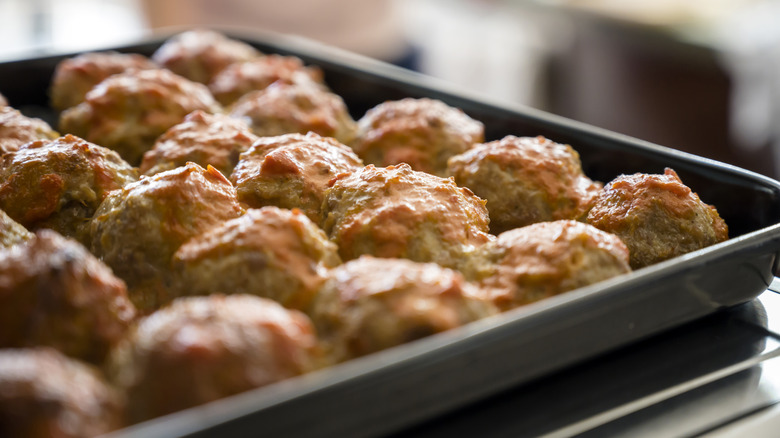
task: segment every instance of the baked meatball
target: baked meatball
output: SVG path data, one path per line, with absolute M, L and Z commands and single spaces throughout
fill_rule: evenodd
M 127 54 L 115 52 L 90 52 L 63 60 L 57 66 L 54 73 L 50 92 L 52 107 L 60 111 L 75 106 L 84 101 L 85 95 L 95 86 L 111 75 L 135 69 L 140 70 L 159 68 L 150 59 L 138 54 Z
M 250 147 L 257 138 L 243 121 L 220 114 L 212 115 L 199 110 L 190 114 L 180 123 L 172 127 L 158 138 L 153 148 L 145 153 L 139 171 L 147 175 L 151 175 L 185 165 L 188 162 L 194 162 L 204 167 L 211 165 L 228 177 L 239 159 L 239 155 Z
M 620 176 L 608 184 L 588 214 L 586 222 L 600 229 L 618 235 L 629 248 L 631 267 L 636 269 L 693 251 L 728 239 L 728 227 L 715 208 L 701 201 L 698 195 L 685 185 L 673 170 L 667 168 L 663 175 L 640 173 Z
M 7 106 L 4 107 L 0 105 L 0 155 L 15 151 L 22 145 L 32 141 L 44 139 L 54 139 L 60 135 L 55 131 L 44 121 L 40 119 L 27 117 L 15 109 Z
M 99 436 L 120 428 L 123 424 L 124 399 L 101 376 L 97 370 L 76 360 L 66 357 L 52 349 L 16 349 L 0 350 L 0 436 L 34 438 L 78 438 Z
M 301 84 L 289 84 L 281 82 L 275 82 L 264 89 L 246 94 L 233 105 L 230 111 L 231 116 L 244 119 L 249 123 L 253 131 L 259 136 L 274 136 L 289 133 L 299 133 L 304 134 L 311 131 L 323 136 L 332 137 L 348 145 L 354 137 L 356 125 L 341 97 L 316 86 Z
M 26 228 L 8 216 L 4 211 L 0 210 L 0 248 L 7 248 L 19 243 L 26 241 L 32 238 L 33 234 L 29 232 Z
M 127 283 L 131 300 L 144 314 L 171 300 L 170 281 L 170 264 L 172 256 L 181 244 L 213 227 L 243 214 L 243 210 L 237 201 L 234 188 L 220 172 L 210 166 L 207 170 L 194 163 L 190 163 L 185 166 L 147 177 L 109 194 L 96 213 L 90 225 L 91 250 L 112 268 L 117 275 Z
M 407 163 L 415 170 L 422 171 L 440 176 L 446 176 L 447 162 L 450 157 L 464 152 L 476 144 L 484 141 L 484 127 L 482 123 L 471 118 L 459 109 L 451 107 L 440 101 L 426 98 L 417 99 L 407 98 L 397 101 L 388 101 L 369 110 L 358 122 L 357 137 L 352 145 L 356 152 L 366 163 L 381 166 Z
M 135 318 L 136 310 L 127 297 L 125 284 L 114 276 L 109 268 L 98 260 L 81 245 L 50 230 L 40 230 L 33 239 L 0 251 L 0 348 L 35 346 L 51 346 L 68 355 L 96 363 L 103 360 L 111 346 L 119 340 Z
M 388 258 L 406 258 L 421 262 L 435 262 L 448 267 L 455 267 L 476 247 L 489 241 L 488 228 L 489 221 L 485 203 L 466 189 L 458 187 L 452 180 L 413 170 L 406 164 L 380 168 L 369 165 L 353 173 L 339 175 L 332 181 L 323 201 L 323 228 L 338 246 L 343 260 L 350 260 L 365 254 Z
M 181 33 L 167 40 L 152 56 L 153 61 L 177 74 L 196 82 L 206 84 L 210 82 L 216 74 L 229 65 L 235 62 L 250 60 L 262 54 L 246 43 L 231 39 L 220 33 L 210 30 L 198 29 Z
M 51 228 L 68 237 L 72 237 L 88 245 L 89 222 L 100 204 L 110 192 L 137 180 L 137 171 L 127 163 L 115 152 L 70 135 L 53 140 L 39 140 L 26 144 L 16 151 L 4 155 L 0 169 L 0 207 L 11 217 L 29 229 Z
M 462 270 L 468 279 L 476 282 L 493 300 L 501 310 L 507 310 L 610 278 L 630 271 L 627 248 L 617 236 L 604 232 L 584 223 L 570 220 L 561 220 L 550 222 L 542 222 L 502 233 L 493 241 L 482 247 L 472 259 L 471 269 Z
M 382 259 L 369 256 L 362 256 L 331 271 L 330 277 L 312 304 L 311 315 L 326 351 L 333 361 L 339 362 L 395 346 L 436 333 L 442 332 L 497 313 L 495 306 L 457 272 L 432 263 L 420 263 L 399 259 Z
M 3 107 L 8 105 L 8 102 L 6 98 L 1 93 L 0 96 L 0 107 Z
M 249 209 L 245 215 L 227 222 L 191 239 L 179 248 L 173 259 L 174 268 L 181 280 L 179 295 L 205 295 L 217 292 L 233 294 L 252 294 L 272 299 L 289 308 L 306 309 L 314 295 L 324 280 L 328 269 L 340 264 L 336 246 L 328 240 L 323 231 L 298 210 L 292 211 L 270 206 L 259 209 Z
M 319 222 L 322 202 L 330 180 L 339 174 L 356 171 L 362 167 L 362 162 L 351 149 L 334 139 L 310 133 L 304 136 L 300 134 L 288 134 L 276 137 L 263 137 L 242 155 L 231 177 L 237 191 L 239 200 L 252 207 L 272 205 L 284 208 L 300 208 L 312 221 Z
M 480 144 L 461 154 L 450 158 L 447 173 L 453 177 L 459 186 L 468 187 L 478 196 L 486 200 L 490 218 L 490 229 L 494 234 L 539 222 L 565 219 L 584 220 L 588 210 L 602 189 L 602 185 L 592 181 L 583 174 L 578 153 L 570 146 L 557 143 L 541 137 L 522 137 L 507 136 L 501 140 Z
M 128 394 L 128 420 L 138 422 L 215 400 L 302 374 L 314 369 L 319 359 L 319 351 L 311 322 L 303 313 L 286 309 L 271 300 L 249 295 L 213 296 L 182 298 L 142 320 L 126 339 L 113 353 L 110 367 L 114 382 Z
M 85 138 L 90 141 L 115 150 L 132 165 L 138 165 L 144 153 L 154 145 L 155 140 L 169 128 L 181 122 L 186 115 L 196 110 L 203 110 L 211 113 L 220 112 L 221 108 L 205 86 L 188 80 L 165 70 L 140 70 L 113 75 L 98 84 L 86 96 L 84 102 L 63 112 L 60 119 L 60 130 Z
M 324 87 L 322 71 L 315 67 L 306 67 L 300 58 L 292 56 L 269 55 L 248 61 L 234 63 L 226 67 L 214 77 L 208 85 L 215 98 L 223 105 L 230 105 L 244 95 L 252 91 L 261 90 L 277 81 L 295 84 L 300 83 Z

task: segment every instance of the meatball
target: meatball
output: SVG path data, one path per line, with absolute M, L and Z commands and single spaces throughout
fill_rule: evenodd
M 205 295 L 217 292 L 236 294 L 251 294 L 273 299 L 286 307 L 305 310 L 324 280 L 328 269 L 340 264 L 336 246 L 328 240 L 324 232 L 298 210 L 293 211 L 270 207 L 251 209 L 245 214 L 190 240 L 179 248 L 173 259 L 174 268 L 181 280 L 179 295 Z
M 110 192 L 137 180 L 137 171 L 124 161 L 113 151 L 90 143 L 72 135 L 68 135 L 54 140 L 40 140 L 29 143 L 3 157 L 0 173 L 0 206 L 9 216 L 29 229 L 51 228 L 66 236 L 75 238 L 83 243 L 88 243 L 89 222 L 100 204 Z
M 348 145 L 354 137 L 356 126 L 342 98 L 317 86 L 276 82 L 264 89 L 246 94 L 233 105 L 230 112 L 231 116 L 245 119 L 251 126 L 257 136 L 274 136 L 289 133 L 299 133 L 304 134 L 311 131 L 323 136 L 332 137 Z
M 570 220 L 561 220 L 550 222 L 542 222 L 504 232 L 493 241 L 482 247 L 471 260 L 470 269 L 462 270 L 468 279 L 476 282 L 493 300 L 501 310 L 507 310 L 610 278 L 630 271 L 627 248 L 617 236 L 604 232 L 584 223 Z
M 353 173 L 339 175 L 332 182 L 323 202 L 323 228 L 338 246 L 343 260 L 350 260 L 364 254 L 388 258 L 406 258 L 421 262 L 435 262 L 448 267 L 455 267 L 475 248 L 489 241 L 488 226 L 489 220 L 484 201 L 473 195 L 468 189 L 460 188 L 451 180 L 412 170 L 407 164 L 380 168 L 369 165 Z
M 257 138 L 243 121 L 219 114 L 212 115 L 199 110 L 190 114 L 180 123 L 172 127 L 158 138 L 153 148 L 145 153 L 139 171 L 147 175 L 151 175 L 185 165 L 188 162 L 194 162 L 204 167 L 211 165 L 228 177 L 239 159 L 240 154 L 249 148 Z
M 101 376 L 97 370 L 76 360 L 64 356 L 54 350 L 42 348 L 40 349 L 0 350 L 0 436 L 9 437 L 44 438 L 77 438 L 98 436 L 120 428 L 123 424 L 124 399 Z
M 33 234 L 29 232 L 26 228 L 8 216 L 4 211 L 0 210 L 0 248 L 7 248 L 19 243 L 26 241 L 32 238 Z
M 584 220 L 588 210 L 602 189 L 602 185 L 592 181 L 583 174 L 578 153 L 570 146 L 556 143 L 542 137 L 522 137 L 508 136 L 501 140 L 478 145 L 462 154 L 450 158 L 447 173 L 453 176 L 458 185 L 469 188 L 478 196 L 486 200 L 491 222 L 489 227 L 494 234 L 539 222 L 565 219 Z
M 1 93 L 0 96 L 0 107 L 3 107 L 8 105 L 8 102 L 6 98 Z
M 170 265 L 172 256 L 181 244 L 213 227 L 244 213 L 236 198 L 235 190 L 227 179 L 218 171 L 210 166 L 207 171 L 193 162 L 185 166 L 147 177 L 111 193 L 101 205 L 90 224 L 91 250 L 112 268 L 117 275 L 127 283 L 131 299 L 142 312 L 146 313 L 171 300 Z
M 314 369 L 320 359 L 316 338 L 309 318 L 297 311 L 286 309 L 271 300 L 249 295 L 213 295 L 206 297 L 192 297 L 182 298 L 142 320 L 126 339 L 112 354 L 110 373 L 115 383 L 128 393 L 128 420 L 138 422 L 215 400 L 302 374 Z
M 57 66 L 53 76 L 50 94 L 52 107 L 60 111 L 75 106 L 84 101 L 86 94 L 95 86 L 111 75 L 135 69 L 141 70 L 158 68 L 150 59 L 138 54 L 126 54 L 115 52 L 92 52 L 83 54 L 61 61 Z
M 179 123 L 192 111 L 201 110 L 212 113 L 220 112 L 221 108 L 204 85 L 189 81 L 166 70 L 140 70 L 113 75 L 101 82 L 87 94 L 84 102 L 63 112 L 60 119 L 60 127 L 62 131 L 74 134 L 101 145 L 115 150 L 132 165 L 138 165 L 144 153 L 154 145 L 155 140 L 169 128 Z
M 331 138 L 320 136 L 314 133 L 305 134 L 288 134 L 276 137 L 263 137 L 242 155 L 231 177 L 236 187 L 239 200 L 253 207 L 272 205 L 284 208 L 300 208 L 312 221 L 319 222 L 322 202 L 330 180 L 339 174 L 356 171 L 362 167 L 362 162 L 350 148 Z
M 224 105 L 232 104 L 242 96 L 254 90 L 262 90 L 278 80 L 293 84 L 300 83 L 324 87 L 322 71 L 315 67 L 305 67 L 300 58 L 292 56 L 269 55 L 248 61 L 231 64 L 222 70 L 209 84 L 209 88 L 217 100 Z
M 20 146 L 32 141 L 46 139 L 54 139 L 60 135 L 55 131 L 44 121 L 40 119 L 27 117 L 22 114 L 18 111 L 8 106 L 4 107 L 0 105 L 0 156 L 10 152 L 16 151 Z
M 715 208 L 701 201 L 698 195 L 685 185 L 673 170 L 667 168 L 663 175 L 640 173 L 620 176 L 608 184 L 588 214 L 587 222 L 597 228 L 618 235 L 629 248 L 631 267 L 636 269 L 721 242 L 728 239 L 728 227 Z
M 109 268 L 98 260 L 81 245 L 50 230 L 41 230 L 30 240 L 0 251 L 0 348 L 9 348 L 31 346 L 51 346 L 68 355 L 96 363 L 102 361 L 112 345 L 118 341 L 135 318 L 136 310 L 127 297 L 126 285 L 114 276 Z
M 363 255 L 331 271 L 331 275 L 312 305 L 311 316 L 327 352 L 333 361 L 339 362 L 395 346 L 436 333 L 442 332 L 497 313 L 495 306 L 481 295 L 478 290 L 464 280 L 461 274 L 433 263 L 420 263 L 399 259 L 381 259 Z
M 209 83 L 217 73 L 229 65 L 235 62 L 250 60 L 262 54 L 246 43 L 231 39 L 220 33 L 214 31 L 198 29 L 181 33 L 169 39 L 152 55 L 152 59 L 158 64 L 176 73 L 193 81 L 205 84 Z
M 470 149 L 474 144 L 484 142 L 484 128 L 482 123 L 471 118 L 459 109 L 451 107 L 439 101 L 426 98 L 418 99 L 407 98 L 397 101 L 388 101 L 369 110 L 358 122 L 357 137 L 352 145 L 359 156 L 367 163 L 379 166 L 407 163 L 415 170 L 422 171 L 440 176 L 446 176 L 448 158 Z

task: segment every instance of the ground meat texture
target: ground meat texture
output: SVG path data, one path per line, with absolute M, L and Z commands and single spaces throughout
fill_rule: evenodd
M 332 270 L 328 281 L 316 298 L 311 310 L 311 315 L 326 351 L 335 363 L 381 350 L 451 329 L 497 313 L 497 308 L 457 272 L 432 263 L 420 263 L 399 259 L 385 259 L 363 256 Z
M 471 118 L 459 109 L 451 107 L 439 101 L 426 98 L 418 99 L 407 98 L 397 101 L 388 101 L 369 110 L 358 122 L 357 137 L 352 145 L 356 152 L 366 163 L 383 166 L 405 163 L 409 164 L 413 169 L 446 177 L 447 162 L 450 157 L 465 152 L 475 144 L 484 142 L 484 127 L 482 123 Z
M 319 351 L 311 322 L 303 313 L 286 309 L 271 300 L 249 295 L 213 295 L 206 297 L 193 297 L 181 298 L 141 321 L 137 327 L 113 353 L 110 367 L 114 382 L 128 393 L 128 414 L 130 422 L 138 422 L 215 400 L 302 374 L 314 369 L 319 359 Z
M 125 284 L 113 275 L 110 269 L 92 255 L 81 245 L 50 230 L 40 230 L 33 239 L 0 251 L 0 348 L 39 346 L 50 346 L 68 355 L 99 364 L 112 345 L 121 338 L 135 318 L 136 310 L 127 297 Z
M 14 245 L 28 240 L 32 238 L 33 234 L 29 232 L 26 228 L 8 216 L 4 211 L 0 210 L 0 248 L 7 248 Z
M 120 428 L 123 424 L 124 399 L 102 377 L 95 369 L 74 359 L 68 358 L 52 349 L 41 348 L 37 349 L 14 349 L 0 350 L 0 436 L 34 438 L 77 438 L 98 436 Z
M 3 155 L 0 176 L 0 206 L 9 216 L 29 229 L 51 228 L 68 237 L 72 237 L 88 245 L 89 221 L 108 193 L 137 180 L 137 171 L 127 163 L 115 152 L 70 135 L 53 140 L 40 140 L 26 144 L 16 151 Z
M 698 195 L 683 183 L 674 171 L 667 168 L 664 174 L 638 174 L 620 176 L 608 184 L 587 216 L 587 222 L 600 229 L 620 236 L 630 250 L 631 267 L 637 269 L 724 241 L 728 239 L 728 227 L 714 207 L 701 201 Z
M 522 137 L 508 136 L 501 140 L 478 145 L 462 154 L 452 157 L 449 161 L 447 173 L 455 178 L 457 184 L 470 189 L 478 196 L 486 200 L 491 222 L 489 227 L 494 234 L 539 222 L 565 219 L 584 220 L 588 210 L 602 189 L 602 185 L 591 180 L 583 174 L 578 153 L 571 146 L 556 143 L 542 137 Z
M 468 189 L 460 188 L 451 180 L 412 170 L 407 164 L 380 168 L 369 165 L 353 173 L 340 175 L 333 180 L 323 203 L 323 228 L 338 246 L 343 260 L 350 260 L 365 254 L 388 258 L 406 258 L 421 262 L 435 262 L 448 267 L 456 267 L 468 253 L 489 240 L 488 229 L 489 221 L 484 201 L 473 195 Z
M 153 61 L 177 74 L 196 82 L 207 84 L 223 69 L 234 62 L 245 61 L 261 56 L 261 53 L 246 43 L 228 38 L 224 35 L 214 31 L 199 29 L 181 33 L 167 40 L 152 56 Z
M 90 52 L 63 60 L 57 66 L 54 73 L 50 92 L 52 108 L 61 111 L 77 105 L 84 101 L 86 94 L 95 86 L 111 75 L 135 69 L 141 70 L 158 68 L 150 59 L 138 54 L 127 54 L 115 52 Z
M 476 282 L 492 299 L 502 311 L 520 306 L 629 272 L 628 249 L 617 236 L 601 231 L 587 224 L 570 220 L 561 220 L 550 222 L 542 222 L 502 233 L 493 241 L 482 247 L 472 259 L 471 269 L 462 269 L 468 279 Z
M 310 131 L 326 137 L 332 137 L 345 144 L 349 144 L 354 137 L 356 125 L 341 97 L 316 86 L 276 82 L 264 89 L 246 94 L 231 107 L 230 115 L 247 121 L 258 136 L 275 136 L 290 133 L 299 133 L 304 134 Z
M 60 135 L 50 127 L 45 121 L 35 118 L 27 117 L 15 109 L 5 106 L 0 105 L 0 155 L 15 151 L 21 146 L 25 144 L 37 140 L 54 139 Z
M 151 175 L 185 165 L 188 162 L 194 162 L 204 167 L 211 165 L 228 177 L 239 160 L 239 155 L 250 147 L 257 138 L 243 121 L 220 114 L 212 115 L 199 110 L 188 115 L 183 122 L 172 127 L 157 139 L 153 148 L 145 153 L 139 170 L 144 174 Z
M 239 200 L 254 208 L 270 205 L 291 209 L 300 208 L 312 221 L 319 222 L 324 195 L 331 179 L 340 174 L 359 170 L 363 166 L 361 161 L 350 148 L 331 138 L 320 136 L 314 133 L 305 134 L 288 134 L 276 137 L 263 137 L 242 155 L 231 177 L 236 187 Z
M 143 177 L 137 182 L 111 193 L 101 205 L 91 223 L 92 251 L 110 266 L 118 276 L 126 281 L 131 299 L 142 313 L 147 313 L 170 301 L 172 293 L 169 289 L 170 281 L 170 264 L 173 254 L 185 241 L 243 213 L 231 184 L 220 172 L 213 168 L 205 169 L 192 162 L 185 166 L 149 177 Z
M 84 102 L 63 112 L 60 118 L 60 127 L 62 131 L 82 137 L 90 141 L 115 150 L 132 165 L 138 165 L 144 153 L 152 148 L 156 139 L 168 129 L 182 121 L 186 115 L 196 110 L 201 110 L 211 113 L 221 112 L 221 108 L 206 87 L 165 70 L 142 70 L 123 73 L 111 76 L 94 87 L 86 96 Z

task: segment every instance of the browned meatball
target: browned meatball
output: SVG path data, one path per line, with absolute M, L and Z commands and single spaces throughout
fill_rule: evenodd
M 196 110 L 214 113 L 222 110 L 206 87 L 165 70 L 140 70 L 113 75 L 101 82 L 87 94 L 84 102 L 63 112 L 60 119 L 60 127 L 62 131 L 74 134 L 101 145 L 115 150 L 131 164 L 138 165 L 144 153 L 154 145 L 155 140 L 169 128 L 181 122 L 186 115 Z
M 224 105 L 232 104 L 242 96 L 252 91 L 261 90 L 265 88 L 278 80 L 293 84 L 300 83 L 324 87 L 322 71 L 315 67 L 305 67 L 300 58 L 292 56 L 269 55 L 248 61 L 231 64 L 222 70 L 209 84 L 209 88 L 217 100 Z
M 118 276 L 126 281 L 132 301 L 144 314 L 171 300 L 170 281 L 170 263 L 173 255 L 180 245 L 194 236 L 202 234 L 210 228 L 241 215 L 243 211 L 236 198 L 235 191 L 230 183 L 220 172 L 213 168 L 206 170 L 194 163 L 190 163 L 185 166 L 147 177 L 111 193 L 97 211 L 91 224 L 92 251 L 110 266 Z
M 420 263 L 399 259 L 381 259 L 368 256 L 362 256 L 333 270 L 328 281 L 317 296 L 311 310 L 312 319 L 330 357 L 337 362 L 364 355 L 454 328 L 497 313 L 497 309 L 457 272 L 432 263 Z
M 106 383 L 96 369 L 60 354 L 53 349 L 0 350 L 0 436 L 34 438 L 78 438 L 98 436 L 120 428 L 123 424 L 124 400 L 110 385 Z
M 239 200 L 253 207 L 272 205 L 284 208 L 300 208 L 312 221 L 319 222 L 322 202 L 330 180 L 339 174 L 356 171 L 362 167 L 362 162 L 351 149 L 334 139 L 310 133 L 304 136 L 300 134 L 288 134 L 276 137 L 263 137 L 242 155 L 231 177 L 236 187 Z
M 683 183 L 674 171 L 667 168 L 664 175 L 638 173 L 620 176 L 608 184 L 588 214 L 587 222 L 600 229 L 618 235 L 629 248 L 632 268 L 637 269 L 720 242 L 728 240 L 728 227 L 714 207 L 701 201 L 698 195 Z
M 26 228 L 8 216 L 4 211 L 0 210 L 0 248 L 6 248 L 30 239 L 34 236 Z
M 53 76 L 50 94 L 52 107 L 60 111 L 75 106 L 84 101 L 85 95 L 95 86 L 111 75 L 135 69 L 141 70 L 158 68 L 157 66 L 147 58 L 138 54 L 126 54 L 115 52 L 92 52 L 83 54 L 61 61 L 57 66 Z
M 592 181 L 583 174 L 578 153 L 570 146 L 557 143 L 541 137 L 522 137 L 508 136 L 501 140 L 478 145 L 464 153 L 449 159 L 448 174 L 454 176 L 457 185 L 469 188 L 478 196 L 486 200 L 489 213 L 491 233 L 498 234 L 507 230 L 539 222 L 565 219 L 584 220 L 588 210 L 602 189 L 602 185 Z
M 385 166 L 407 162 L 414 170 L 422 171 L 440 176 L 446 176 L 447 161 L 450 157 L 464 152 L 484 140 L 484 128 L 482 123 L 471 118 L 459 109 L 451 107 L 439 101 L 426 98 L 418 99 L 407 98 L 397 101 L 388 101 L 369 110 L 358 122 L 357 137 L 352 145 L 356 152 L 366 163 Z
M 32 346 L 51 346 L 68 355 L 97 363 L 103 360 L 110 347 L 120 339 L 135 317 L 135 309 L 128 299 L 125 284 L 114 276 L 111 271 L 77 242 L 67 239 L 50 230 L 40 230 L 34 238 L 5 250 L 0 251 L 0 348 Z
M 52 139 L 56 138 L 60 135 L 50 127 L 45 121 L 35 118 L 30 118 L 25 116 L 18 111 L 10 107 L 4 107 L 0 105 L 0 156 L 16 150 L 22 145 L 32 141 L 43 139 Z
M 271 207 L 259 209 L 249 209 L 246 214 L 193 238 L 179 248 L 173 259 L 174 267 L 181 280 L 179 295 L 205 295 L 217 292 L 233 294 L 252 294 L 272 299 L 289 308 L 306 309 L 326 276 L 327 269 L 340 264 L 336 246 L 328 240 L 324 232 L 299 211 L 293 211 Z
M 314 369 L 319 360 L 317 343 L 311 322 L 303 313 L 286 309 L 271 300 L 249 295 L 213 295 L 206 297 L 194 297 L 182 298 L 142 320 L 137 327 L 112 355 L 112 374 L 117 385 L 128 393 L 128 417 L 131 422 L 138 422 L 215 400 L 302 374 Z
M 542 222 L 502 233 L 493 241 L 481 248 L 477 256 L 472 258 L 471 269 L 464 269 L 467 278 L 476 282 L 489 294 L 500 309 L 505 310 L 513 308 L 610 278 L 630 271 L 627 248 L 617 236 L 604 232 L 584 223 L 570 220 L 562 220 L 551 222 Z
M 169 39 L 153 54 L 152 59 L 160 65 L 176 73 L 193 81 L 205 84 L 209 83 L 217 73 L 232 63 L 252 59 L 262 54 L 246 43 L 228 38 L 222 34 L 214 31 L 199 29 L 184 32 Z
M 255 91 L 245 95 L 233 105 L 230 112 L 231 116 L 245 119 L 251 126 L 253 131 L 260 136 L 274 136 L 289 133 L 299 133 L 304 134 L 311 131 L 323 136 L 332 137 L 348 145 L 354 137 L 356 126 L 342 98 L 317 86 L 276 82 L 262 90 Z
M 0 171 L 0 206 L 11 217 L 29 229 L 51 228 L 68 237 L 72 237 L 84 243 L 89 241 L 88 231 L 90 219 L 109 192 L 137 180 L 137 171 L 119 157 L 115 152 L 70 135 L 53 140 L 40 140 L 26 144 L 19 149 L 3 156 Z
M 371 164 L 351 174 L 342 174 L 335 178 L 326 193 L 323 205 L 323 228 L 338 246 L 343 260 L 353 259 L 363 254 L 389 258 L 406 258 L 421 262 L 435 262 L 448 267 L 456 267 L 464 256 L 490 239 L 487 233 L 489 220 L 484 201 L 473 195 L 468 189 L 460 188 L 451 180 L 412 170 L 407 164 L 378 169 Z
M 194 162 L 204 167 L 211 165 L 228 177 L 237 163 L 241 153 L 248 149 L 257 138 L 243 121 L 220 114 L 212 115 L 199 110 L 190 114 L 180 123 L 171 128 L 158 138 L 153 148 L 145 153 L 139 171 L 147 175 L 151 175 L 185 165 L 188 162 Z

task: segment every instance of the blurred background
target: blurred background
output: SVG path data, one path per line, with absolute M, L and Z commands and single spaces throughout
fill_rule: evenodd
M 0 61 L 51 52 L 82 51 L 127 43 L 170 26 L 210 26 L 261 29 L 299 35 L 404 66 L 455 83 L 488 99 L 526 105 L 670 147 L 731 163 L 773 177 L 780 176 L 780 0 L 293 0 L 279 1 L 261 0 L 0 0 Z

